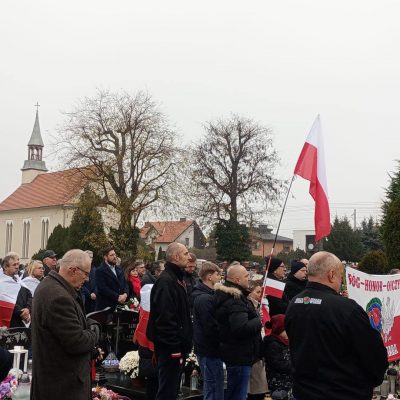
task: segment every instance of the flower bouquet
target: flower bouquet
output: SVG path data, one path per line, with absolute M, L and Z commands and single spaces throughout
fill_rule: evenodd
M 139 371 L 139 358 L 138 351 L 130 351 L 125 354 L 120 361 L 119 365 L 119 369 L 126 374 L 131 374 L 130 377 L 135 379 L 138 375 Z
M 185 362 L 183 378 L 184 381 L 182 383 L 186 386 L 190 386 L 191 377 L 194 376 L 199 376 L 200 374 L 200 369 L 197 358 L 193 351 L 187 356 Z
M 139 312 L 139 308 L 140 304 L 136 297 L 132 297 L 134 298 L 130 298 L 123 304 L 116 307 L 121 310 L 128 311 Z
M 16 376 L 12 374 L 8 374 L 8 376 L 1 382 L 0 383 L 0 400 L 7 400 L 12 399 L 12 394 L 16 391 L 18 384 L 18 382 Z
M 111 390 L 105 388 L 103 387 L 97 386 L 94 388 L 92 388 L 92 400 L 129 400 L 126 396 L 121 396 Z

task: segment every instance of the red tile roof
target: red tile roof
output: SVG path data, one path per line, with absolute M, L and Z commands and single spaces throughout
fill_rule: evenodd
M 20 186 L 8 197 L 0 204 L 0 211 L 35 208 L 60 205 L 71 204 L 73 199 L 81 190 L 87 181 L 83 175 L 76 169 L 71 169 L 57 172 L 40 174 L 31 182 Z
M 160 243 L 170 243 L 176 240 L 187 228 L 193 224 L 194 220 L 186 220 L 184 221 L 163 221 L 147 222 L 143 228 L 141 228 L 140 233 L 142 237 L 146 237 L 152 227 L 158 232 L 159 236 L 154 239 L 153 242 Z

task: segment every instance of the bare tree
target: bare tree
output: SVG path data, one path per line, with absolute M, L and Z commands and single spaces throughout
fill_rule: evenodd
M 284 182 L 274 177 L 274 170 L 279 161 L 277 154 L 273 148 L 272 137 L 270 130 L 249 119 L 233 115 L 228 119 L 209 122 L 205 124 L 206 135 L 193 147 L 191 164 L 192 168 L 191 179 L 195 186 L 190 192 L 196 194 L 198 200 L 193 203 L 193 212 L 199 216 L 220 221 L 249 221 L 253 219 L 256 209 L 268 202 L 277 202 Z
M 73 111 L 66 114 L 66 120 L 60 132 L 62 138 L 57 145 L 64 150 L 66 165 L 78 168 L 92 182 L 96 183 L 100 194 L 101 204 L 112 207 L 119 216 L 119 230 L 128 231 L 135 227 L 142 211 L 166 199 L 175 171 L 174 159 L 176 152 L 175 142 L 176 134 L 170 127 L 166 117 L 159 109 L 157 104 L 149 94 L 142 92 L 132 95 L 126 92 L 116 93 L 100 90 L 94 98 L 87 97 L 78 102 Z

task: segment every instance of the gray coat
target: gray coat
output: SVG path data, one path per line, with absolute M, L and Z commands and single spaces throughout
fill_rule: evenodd
M 49 275 L 39 284 L 35 292 L 32 313 L 32 334 L 33 372 L 31 394 L 31 400 L 87 400 L 91 398 L 91 356 L 97 340 L 97 334 L 90 330 L 80 303 L 79 294 L 68 282 L 52 270 Z

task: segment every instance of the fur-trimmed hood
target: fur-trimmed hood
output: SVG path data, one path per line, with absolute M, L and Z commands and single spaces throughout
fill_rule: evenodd
M 246 289 L 240 287 L 240 286 L 228 281 L 224 284 L 218 283 L 214 285 L 215 292 L 220 291 L 229 295 L 230 295 L 236 299 L 240 299 L 241 295 L 247 296 Z

